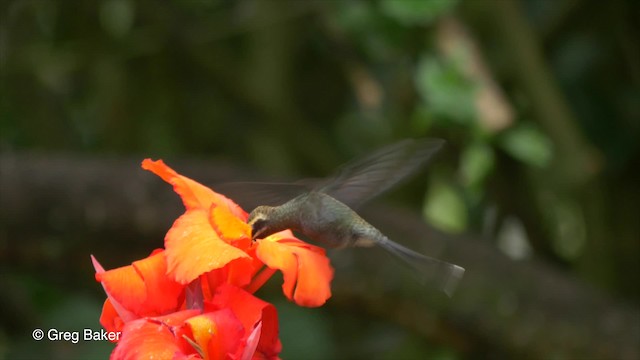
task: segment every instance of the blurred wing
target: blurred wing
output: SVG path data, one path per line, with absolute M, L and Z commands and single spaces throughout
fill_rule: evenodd
M 336 174 L 329 178 L 315 189 L 329 195 L 354 208 L 382 193 L 414 173 L 427 163 L 430 158 L 445 144 L 444 140 L 438 139 L 407 139 L 385 147 L 365 157 L 343 165 Z
M 249 212 L 261 205 L 276 206 L 280 205 L 311 189 L 313 184 L 318 183 L 310 180 L 305 180 L 293 183 L 250 182 L 234 182 L 219 184 L 213 187 L 214 190 L 228 197 L 239 204 L 242 208 Z

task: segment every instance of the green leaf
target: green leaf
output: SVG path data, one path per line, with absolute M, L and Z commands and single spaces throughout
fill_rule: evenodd
M 467 147 L 463 152 L 461 156 L 460 173 L 463 183 L 468 187 L 476 187 L 481 185 L 494 167 L 495 161 L 494 153 L 491 147 L 485 143 L 480 142 L 476 142 Z
M 527 125 L 518 126 L 507 131 L 502 137 L 500 142 L 503 149 L 513 157 L 527 164 L 541 168 L 545 167 L 550 161 L 553 155 L 552 144 L 549 138 L 539 130 L 531 125 Z
M 457 4 L 458 0 L 402 0 L 384 0 L 380 3 L 382 12 L 405 25 L 422 25 L 431 23 L 436 19 L 445 14 L 451 11 L 453 7 Z
M 451 233 L 459 233 L 464 231 L 467 226 L 467 211 L 465 203 L 460 192 L 456 190 L 453 186 L 443 181 L 436 181 L 430 184 L 429 194 L 423 210 L 424 215 L 431 224 L 440 230 Z
M 437 116 L 439 121 L 449 121 L 464 125 L 469 125 L 474 121 L 475 117 L 474 94 L 474 89 L 472 85 L 457 68 L 453 62 L 443 63 L 432 57 L 428 57 L 419 62 L 416 74 L 416 86 L 419 93 L 429 109 Z
M 115 38 L 122 38 L 129 33 L 133 25 L 135 14 L 134 4 L 127 0 L 109 0 L 102 3 L 100 7 L 100 20 L 103 27 L 109 34 Z
M 332 15 L 328 18 L 332 26 L 344 33 L 352 42 L 355 47 L 369 58 L 378 60 L 394 58 L 398 54 L 394 54 L 397 48 L 402 49 L 403 45 L 406 40 L 405 31 L 400 24 L 387 17 L 383 16 L 373 3 L 361 1 L 339 1 L 337 2 L 329 2 Z

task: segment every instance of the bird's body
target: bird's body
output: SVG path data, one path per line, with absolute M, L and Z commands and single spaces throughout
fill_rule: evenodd
M 385 237 L 382 233 L 359 216 L 356 212 L 340 201 L 324 193 L 316 191 L 312 191 L 301 195 L 277 207 L 259 207 L 254 210 L 249 220 L 250 224 L 260 220 L 258 214 L 265 212 L 269 213 L 268 227 L 262 228 L 268 228 L 270 233 L 286 229 L 292 229 L 329 248 L 342 248 L 352 246 L 373 246 L 376 241 L 381 241 Z M 258 227 L 256 236 L 262 236 Z
M 379 246 L 396 256 L 415 270 L 425 282 L 432 282 L 450 296 L 465 270 L 456 265 L 422 255 L 392 241 L 381 232 L 358 215 L 345 201 L 357 205 L 384 191 L 414 172 L 430 158 L 444 143 L 439 140 L 426 140 L 422 141 L 406 140 L 382 149 L 367 157 L 344 166 L 342 170 L 321 185 L 293 198 L 278 206 L 258 206 L 250 214 L 248 221 L 253 230 L 252 237 L 258 239 L 286 229 L 291 229 L 328 248 L 362 247 Z

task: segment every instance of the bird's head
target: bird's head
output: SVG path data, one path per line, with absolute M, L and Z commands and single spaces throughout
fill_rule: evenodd
M 268 232 L 273 226 L 273 219 L 274 221 L 273 213 L 275 208 L 270 206 L 257 206 L 250 214 L 247 223 L 252 229 L 252 240 L 270 235 L 273 231 Z

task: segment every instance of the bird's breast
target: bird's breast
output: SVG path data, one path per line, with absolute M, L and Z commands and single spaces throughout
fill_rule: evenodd
M 331 248 L 338 248 L 347 246 L 353 242 L 352 227 L 352 218 L 359 217 L 352 210 L 342 203 L 323 193 L 311 193 L 306 198 L 302 198 L 298 207 L 297 217 L 299 225 L 297 230 L 311 240 Z

